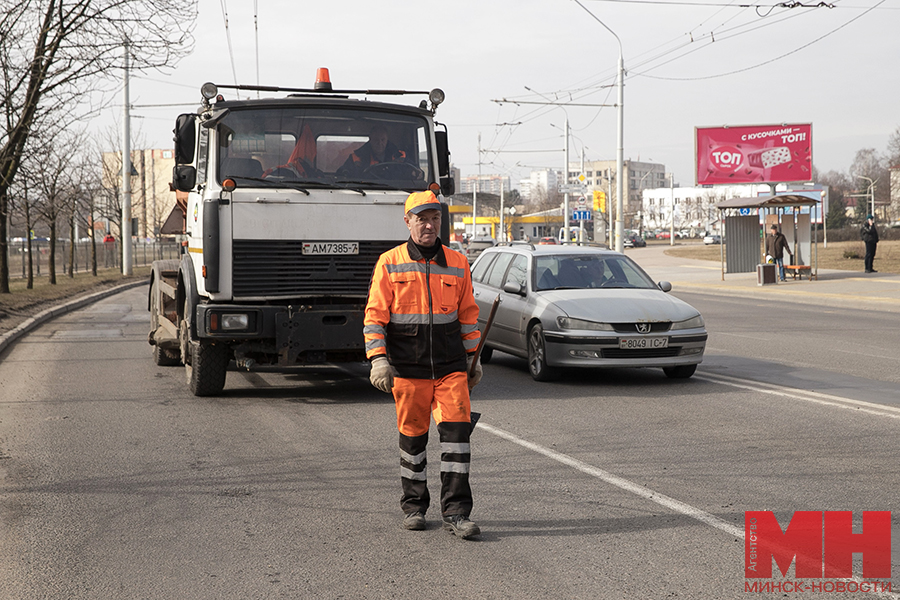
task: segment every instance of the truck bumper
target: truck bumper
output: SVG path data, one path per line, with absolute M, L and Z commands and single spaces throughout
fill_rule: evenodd
M 202 304 L 197 307 L 196 319 L 198 338 L 243 343 L 249 347 L 267 354 L 277 354 L 277 362 L 280 366 L 350 360 L 363 360 L 365 356 L 363 330 L 364 307 L 360 305 L 330 305 L 326 307 L 217 304 Z

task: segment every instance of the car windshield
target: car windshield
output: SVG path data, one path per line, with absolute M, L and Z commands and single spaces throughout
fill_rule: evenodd
M 239 183 L 251 181 L 264 186 L 293 187 L 299 184 L 306 188 L 325 187 L 341 188 L 398 189 L 413 191 L 426 190 L 431 169 L 429 161 L 427 121 L 422 117 L 395 113 L 336 108 L 307 107 L 257 107 L 231 111 L 218 123 L 219 137 L 217 176 L 220 183 L 229 176 Z
M 534 285 L 536 290 L 611 288 L 626 288 L 657 289 L 656 285 L 651 278 L 644 273 L 636 263 L 627 257 L 618 255 L 560 255 L 540 256 L 536 257 L 534 274 L 535 278 Z

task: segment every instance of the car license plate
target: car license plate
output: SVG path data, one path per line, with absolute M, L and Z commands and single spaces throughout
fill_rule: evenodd
M 652 349 L 667 348 L 668 344 L 668 337 L 644 337 L 640 338 L 619 338 L 619 348 L 628 350 L 633 349 Z
M 355 255 L 359 253 L 359 242 L 305 242 L 302 246 L 302 254 L 307 255 Z

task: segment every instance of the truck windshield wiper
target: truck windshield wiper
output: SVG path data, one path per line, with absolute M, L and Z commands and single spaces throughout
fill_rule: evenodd
M 230 177 L 234 179 L 259 182 L 267 184 L 270 187 L 283 187 L 293 189 L 301 192 L 308 196 L 311 193 L 306 189 L 300 186 L 307 182 L 298 182 L 278 180 L 244 176 L 231 175 Z
M 338 184 L 350 184 L 377 189 L 402 191 L 410 191 L 410 190 L 381 182 L 365 180 L 340 180 L 335 182 Z

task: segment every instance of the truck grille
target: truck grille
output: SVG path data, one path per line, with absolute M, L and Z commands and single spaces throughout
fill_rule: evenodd
M 366 296 L 374 266 L 381 254 L 400 243 L 392 241 L 378 241 L 360 242 L 358 255 L 302 255 L 303 241 L 285 240 L 233 240 L 233 297 L 238 298 L 293 298 L 309 296 Z

